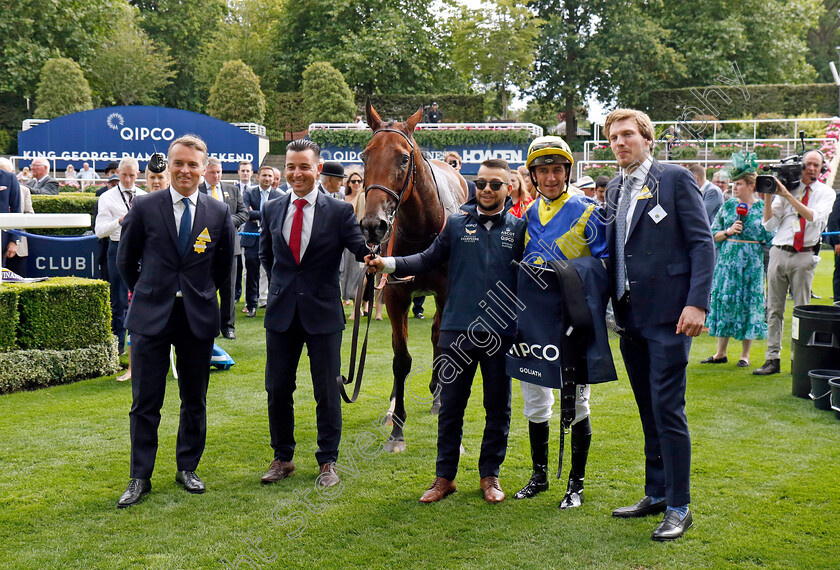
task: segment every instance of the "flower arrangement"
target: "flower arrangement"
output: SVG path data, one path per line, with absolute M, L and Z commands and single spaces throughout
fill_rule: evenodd
M 593 148 L 592 153 L 594 160 L 614 160 L 614 155 L 611 149 L 608 145 L 601 145 Z
M 778 159 L 782 148 L 781 145 L 773 143 L 769 144 L 763 143 L 757 143 L 754 148 L 755 153 L 759 159 Z
M 678 158 L 690 160 L 694 159 L 698 156 L 699 150 L 698 145 L 691 143 L 682 143 L 671 146 L 671 156 L 676 159 Z
M 737 153 L 742 149 L 742 145 L 738 144 L 722 144 L 712 147 L 712 154 L 717 158 L 724 159 L 728 159 L 733 153 Z
M 603 165 L 595 163 L 588 166 L 583 169 L 584 174 L 593 178 L 593 179 L 603 175 L 612 178 L 616 175 L 617 169 L 615 166 Z

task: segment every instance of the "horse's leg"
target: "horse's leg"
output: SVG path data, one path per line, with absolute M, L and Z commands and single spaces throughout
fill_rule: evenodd
M 392 327 L 392 345 L 394 354 L 393 365 L 394 382 L 393 391 L 393 412 L 391 416 L 393 423 L 391 438 L 385 444 L 385 451 L 397 453 L 405 450 L 406 446 L 403 430 L 403 426 L 407 416 L 405 406 L 405 382 L 411 368 L 412 359 L 407 347 L 408 311 L 411 299 L 409 291 L 398 284 L 399 289 L 386 289 L 385 300 Z
M 438 343 L 440 335 L 440 329 L 445 300 L 444 296 L 440 293 L 435 293 L 436 312 L 431 330 L 431 338 L 433 349 L 433 363 L 436 362 L 439 355 Z M 440 396 L 441 387 L 438 376 L 438 370 L 433 366 L 429 388 L 433 398 L 430 414 L 435 415 L 439 414 L 441 405 Z

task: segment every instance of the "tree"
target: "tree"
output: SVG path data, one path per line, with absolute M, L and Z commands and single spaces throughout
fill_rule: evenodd
M 42 119 L 51 119 L 67 114 L 93 109 L 91 90 L 80 66 L 73 60 L 66 58 L 55 58 L 49 60 L 42 66 L 36 97 L 37 106 L 35 116 Z
M 177 73 L 178 80 L 169 84 L 162 92 L 162 103 L 166 106 L 196 111 L 202 111 L 206 100 L 206 92 L 202 92 L 196 77 L 198 69 L 195 62 L 203 47 L 207 44 L 227 13 L 226 0 L 130 0 L 131 4 L 139 8 L 142 16 L 139 26 L 155 41 L 168 47 L 175 61 L 174 69 Z
M 518 90 L 529 87 L 534 58 L 535 39 L 539 34 L 540 20 L 534 17 L 526 6 L 516 0 L 494 0 L 483 3 L 479 9 L 473 11 L 463 6 L 459 18 L 455 18 L 453 60 L 458 71 L 483 85 L 496 89 L 501 97 L 501 118 L 507 118 L 508 97 L 511 87 Z
M 250 67 L 240 60 L 226 62 L 217 76 L 214 84 L 211 89 L 206 111 L 209 115 L 228 122 L 249 122 L 262 124 L 265 118 L 266 104 L 265 98 L 260 88 L 259 79 Z
M 840 46 L 840 0 L 824 0 L 824 13 L 819 18 L 816 25 L 807 32 L 807 41 L 809 53 L 807 60 L 816 70 L 819 82 L 831 83 L 835 82 L 829 67 L 829 62 L 833 61 L 838 65 L 838 52 L 835 47 Z
M 442 50 L 446 43 L 443 24 L 434 4 L 409 0 L 310 0 L 306 2 L 285 2 L 274 35 L 274 71 L 271 77 L 271 85 L 278 91 L 291 91 L 299 89 L 304 68 L 314 61 L 329 61 L 340 71 L 354 90 L 370 93 L 424 93 L 462 90 L 466 87 Z
M 159 47 L 135 23 L 136 14 L 135 9 L 126 6 L 123 17 L 116 22 L 112 35 L 101 47 L 91 63 L 91 76 L 96 94 L 101 98 L 104 103 L 120 105 L 153 104 L 158 102 L 161 91 L 169 85 L 176 74 L 172 69 L 174 61 L 168 54 L 168 47 Z
M 307 123 L 320 122 L 351 122 L 357 111 L 353 94 L 340 72 L 327 62 L 315 62 L 306 67 L 303 73 L 303 82 L 302 86 L 304 114 Z

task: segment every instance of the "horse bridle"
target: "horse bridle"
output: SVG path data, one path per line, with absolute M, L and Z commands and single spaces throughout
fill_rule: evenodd
M 415 153 L 415 146 L 410 137 L 400 130 L 391 128 L 380 129 L 373 133 L 373 137 L 380 133 L 389 132 L 397 133 L 403 137 L 411 147 L 408 170 L 409 170 L 399 194 L 389 187 L 379 184 L 372 184 L 365 187 L 365 196 L 367 198 L 368 191 L 376 189 L 381 190 L 396 200 L 397 204 L 393 212 L 389 217 L 389 224 L 392 225 L 394 220 L 406 194 L 416 176 L 416 167 L 414 155 Z

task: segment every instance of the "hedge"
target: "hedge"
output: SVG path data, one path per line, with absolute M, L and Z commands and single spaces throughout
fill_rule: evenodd
M 527 145 L 531 135 L 527 129 L 494 130 L 486 129 L 453 129 L 444 130 L 432 129 L 422 129 L 414 131 L 414 140 L 422 147 L 439 149 L 453 147 L 496 144 Z M 373 133 L 369 130 L 361 130 L 347 129 L 343 130 L 317 129 L 310 132 L 310 138 L 321 146 L 331 146 L 344 148 L 353 147 L 363 147 L 368 143 Z
M 737 118 L 772 113 L 787 117 L 794 117 L 806 112 L 827 114 L 831 116 L 837 113 L 838 97 L 838 87 L 833 84 L 804 84 L 800 85 L 750 85 L 744 86 L 750 95 L 748 101 L 739 88 L 731 86 L 714 86 L 650 91 L 646 102 L 640 106 L 656 121 L 678 120 L 687 107 L 698 107 L 702 113 L 714 113 L 702 104 L 692 92 L 707 93 L 707 98 L 715 109 L 718 119 Z M 731 101 L 727 103 L 718 95 L 722 92 Z
M 116 341 L 110 330 L 109 285 L 103 281 L 69 277 L 60 277 L 34 283 L 4 283 L 0 295 L 0 393 L 19 389 L 67 382 L 114 373 L 119 365 Z
M 37 213 L 86 213 L 91 215 L 92 223 L 95 208 L 98 198 L 93 194 L 86 192 L 64 192 L 58 195 L 32 195 L 33 210 Z M 55 229 L 38 229 L 26 230 L 32 233 L 60 236 L 60 235 L 79 236 L 93 228 L 57 228 Z

